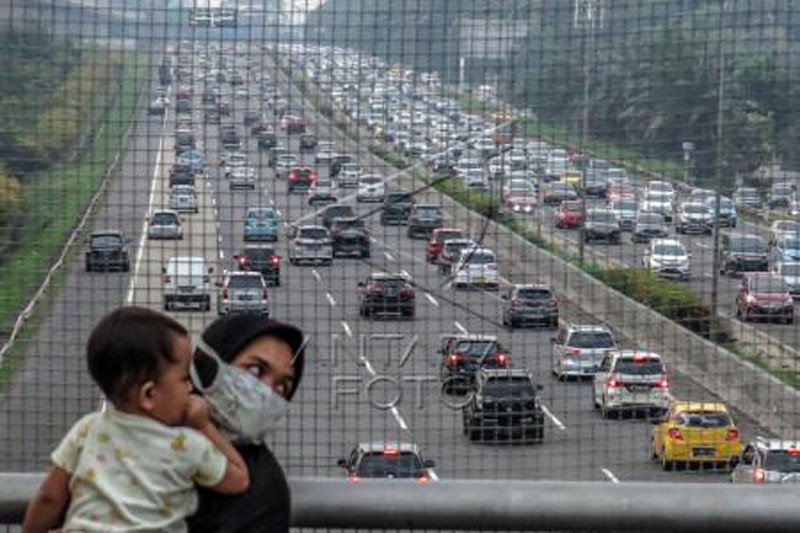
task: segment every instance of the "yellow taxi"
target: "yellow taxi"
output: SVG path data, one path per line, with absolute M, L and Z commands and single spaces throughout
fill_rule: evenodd
M 740 453 L 740 443 L 739 432 L 724 403 L 672 401 L 665 416 L 655 421 L 652 429 L 651 452 L 653 460 L 660 461 L 664 470 L 672 470 L 676 465 L 685 466 L 691 463 L 698 464 L 711 464 L 716 467 L 727 468 L 733 466 Z
M 562 173 L 560 177 L 560 181 L 568 184 L 577 189 L 582 188 L 583 180 L 583 175 L 582 171 L 569 170 Z

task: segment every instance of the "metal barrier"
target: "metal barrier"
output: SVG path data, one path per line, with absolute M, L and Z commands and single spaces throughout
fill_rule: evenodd
M 759 533 L 800 531 L 799 487 L 656 483 L 628 483 L 517 481 L 448 481 L 424 484 L 387 481 L 354 484 L 339 480 L 312 478 L 291 479 L 293 505 L 292 522 L 293 527 L 336 528 L 484 530 L 617 531 L 714 531 Z M 0 474 L 0 524 L 20 523 L 28 500 L 42 478 L 35 474 Z

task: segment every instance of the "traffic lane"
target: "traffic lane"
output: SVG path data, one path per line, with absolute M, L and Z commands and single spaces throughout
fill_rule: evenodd
M 96 407 L 98 394 L 85 366 L 85 343 L 89 332 L 102 315 L 124 302 L 130 274 L 120 272 L 85 272 L 83 252 L 78 252 L 72 261 L 64 265 L 66 275 L 63 284 L 50 286 L 51 301 L 31 341 L 18 340 L 18 348 L 24 350 L 23 360 L 0 398 L 0 427 L 6 428 L 0 437 L 0 469 L 7 471 L 26 471 L 39 470 L 47 464 L 50 452 L 75 420 Z M 130 254 L 134 258 L 141 227 L 141 217 L 148 204 L 149 178 L 142 180 L 140 176 L 151 176 L 163 123 L 163 117 L 150 117 L 144 110 L 136 116 L 127 149 L 122 153 L 117 178 L 111 179 L 88 229 L 120 229 L 131 239 Z

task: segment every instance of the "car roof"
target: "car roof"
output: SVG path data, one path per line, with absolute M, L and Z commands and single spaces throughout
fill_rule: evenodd
M 358 450 L 362 453 L 378 452 L 382 452 L 388 449 L 395 449 L 401 452 L 408 452 L 418 454 L 420 449 L 418 445 L 414 443 L 404 442 L 395 443 L 379 441 L 370 441 L 366 442 L 359 442 L 357 446 Z
M 567 325 L 566 329 L 573 331 L 590 332 L 610 332 L 610 328 L 608 326 L 601 324 L 581 324 L 571 323 Z
M 255 271 L 230 271 L 226 273 L 228 277 L 262 277 L 262 273 Z
M 446 334 L 440 335 L 441 340 L 448 339 L 462 340 L 473 341 L 497 341 L 497 336 L 490 334 L 462 333 L 458 333 L 454 334 Z
M 527 289 L 536 289 L 553 291 L 554 289 L 549 285 L 545 283 L 529 283 L 525 284 L 514 284 L 512 288 L 516 290 Z
M 327 227 L 320 225 L 303 225 L 301 226 L 297 226 L 298 231 L 299 230 L 320 230 L 327 231 Z
M 493 378 L 497 377 L 499 378 L 524 377 L 533 379 L 532 373 L 526 369 L 521 369 L 503 368 L 497 369 L 481 368 L 478 372 L 487 378 Z
M 408 281 L 411 279 L 403 273 L 374 272 L 372 272 L 369 276 L 370 279 L 378 281 L 379 280 L 397 280 Z
M 638 357 L 652 359 L 657 359 L 661 360 L 663 359 L 660 354 L 653 352 L 644 350 L 628 349 L 621 350 L 613 350 L 608 353 L 616 358 L 636 358 Z
M 728 413 L 727 407 L 724 403 L 718 402 L 696 402 L 680 400 L 673 401 L 672 405 L 676 411 L 691 413 L 694 412 L 721 412 Z
M 754 443 L 759 449 L 773 451 L 783 451 L 791 449 L 795 449 L 800 450 L 800 440 L 789 439 L 769 438 L 759 436 L 755 438 Z
M 684 246 L 680 240 L 672 238 L 656 238 L 651 240 L 651 244 L 655 246 L 655 245 L 659 244 L 666 245 L 678 245 L 682 247 Z

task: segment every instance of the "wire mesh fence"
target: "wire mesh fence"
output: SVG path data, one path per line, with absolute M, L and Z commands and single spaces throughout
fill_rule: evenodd
M 304 377 L 285 421 L 268 441 L 288 475 L 350 478 L 407 477 L 420 482 L 464 478 L 603 481 L 768 482 L 773 463 L 778 480 L 794 479 L 798 422 L 796 297 L 800 292 L 800 222 L 797 199 L 797 6 L 787 0 L 382 1 L 332 0 L 197 2 L 10 0 L 1 5 L 0 151 L 0 471 L 40 471 L 72 423 L 101 404 L 101 394 L 86 370 L 85 345 L 93 324 L 116 306 L 132 304 L 169 313 L 197 337 L 219 314 L 257 313 L 299 326 L 308 337 Z

